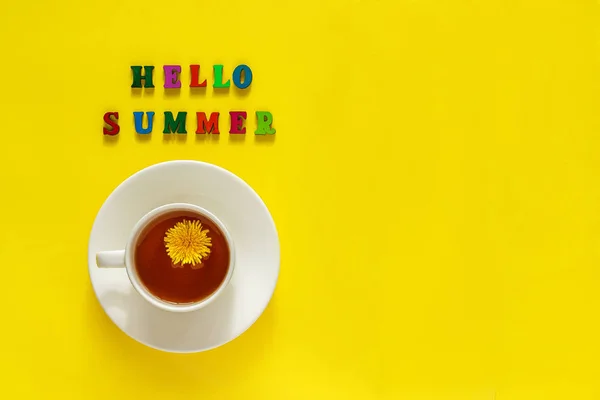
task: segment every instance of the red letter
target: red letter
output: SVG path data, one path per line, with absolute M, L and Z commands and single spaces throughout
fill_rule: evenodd
M 207 83 L 206 78 L 201 84 L 197 81 L 199 80 L 200 65 L 190 65 L 191 75 L 191 80 L 190 87 L 206 87 Z
M 197 127 L 196 134 L 203 134 L 208 133 L 219 134 L 218 122 L 219 116 L 219 112 L 212 112 L 209 120 L 206 119 L 206 114 L 203 112 L 197 112 Z
M 235 112 L 235 111 L 230 112 L 231 124 L 231 128 L 229 132 L 231 134 L 246 134 L 246 128 L 244 127 L 244 123 L 247 116 L 247 113 L 244 111 Z
M 112 136 L 116 135 L 120 132 L 120 128 L 118 124 L 119 113 L 117 112 L 108 112 L 104 114 L 104 122 L 108 125 L 109 125 L 111 129 L 109 129 L 105 126 L 104 128 L 103 126 L 103 131 L 104 135 L 108 135 Z M 114 121 L 110 118 L 114 116 Z

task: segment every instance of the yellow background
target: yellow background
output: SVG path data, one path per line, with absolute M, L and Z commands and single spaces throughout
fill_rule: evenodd
M 599 4 L 590 0 L 485 0 L 191 1 L 47 1 L 5 1 L 0 8 L 0 33 L 2 37 L 0 174 L 2 215 L 0 219 L 1 397 L 47 399 L 463 399 L 599 399 L 600 306 L 600 125 Z M 197 159 L 224 166 L 251 184 L 269 206 L 279 230 L 282 260 L 280 279 L 271 304 L 256 324 L 237 340 L 207 353 L 184 355 L 165 354 L 136 343 L 111 323 L 95 299 L 87 274 L 87 241 L 96 212 L 113 189 L 129 175 L 150 164 L 173 159 Z M 213 64 L 223 64 L 227 76 L 239 62 L 250 64 L 255 78 L 247 96 L 188 93 L 190 63 L 201 63 L 204 77 Z M 189 112 L 187 141 L 163 141 L 163 110 Z M 195 111 L 221 111 L 220 139 L 195 140 Z M 155 93 L 132 93 L 130 65 L 156 65 Z M 184 86 L 179 95 L 166 96 L 162 84 L 162 64 L 182 64 Z M 132 111 L 156 111 L 156 123 L 150 142 L 135 139 Z M 247 110 L 250 130 L 245 139 L 232 141 L 227 133 L 229 110 Z M 277 132 L 275 139 L 254 138 L 255 110 L 272 111 Z M 119 111 L 122 130 L 116 142 L 103 138 L 102 117 L 105 111 Z

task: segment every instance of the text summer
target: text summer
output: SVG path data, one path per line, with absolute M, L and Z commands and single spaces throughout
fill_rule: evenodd
M 250 67 L 242 64 L 237 66 L 233 71 L 231 78 L 224 82 L 223 71 L 223 65 L 213 65 L 213 77 L 212 86 L 213 90 L 226 91 L 231 87 L 231 81 L 238 90 L 244 90 L 250 87 L 253 77 Z M 187 134 L 189 121 L 187 111 L 180 111 L 175 114 L 170 111 L 164 111 L 162 130 L 163 134 Z M 195 134 L 220 134 L 220 112 L 211 112 L 209 116 L 203 111 L 196 111 L 195 116 Z M 133 81 L 131 86 L 132 90 L 154 90 L 154 66 L 131 66 L 132 76 Z M 155 116 L 155 111 L 133 111 L 133 119 L 136 133 L 142 135 L 150 134 L 154 130 Z M 165 90 L 177 90 L 182 87 L 181 74 L 183 68 L 179 65 L 163 65 L 164 81 L 163 86 Z M 266 135 L 275 134 L 276 130 L 272 127 L 273 117 L 269 111 L 255 111 L 256 119 L 256 128 L 253 132 L 257 135 Z M 246 134 L 247 111 L 229 111 L 228 125 L 230 134 Z M 104 124 L 103 131 L 104 135 L 114 136 L 120 134 L 119 111 L 109 111 L 104 114 L 103 119 Z M 207 79 L 201 79 L 200 65 L 190 65 L 190 73 L 189 84 L 190 90 L 202 90 L 207 87 Z

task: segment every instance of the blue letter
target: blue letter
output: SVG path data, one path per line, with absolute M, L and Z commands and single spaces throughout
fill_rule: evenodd
M 153 120 L 154 112 L 147 112 L 148 118 L 148 128 L 146 129 L 143 128 L 143 116 L 144 112 L 133 112 L 134 115 L 135 129 L 138 134 L 147 134 L 151 133 L 153 126 Z
M 235 86 L 240 89 L 244 89 L 250 86 L 253 77 L 252 72 L 249 66 L 241 64 L 237 66 L 234 71 L 232 76 Z M 241 82 L 241 78 L 242 70 L 244 73 L 244 83 Z

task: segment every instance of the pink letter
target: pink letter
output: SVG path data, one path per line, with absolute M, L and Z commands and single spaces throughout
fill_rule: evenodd
M 181 83 L 178 76 L 181 72 L 181 66 L 177 65 L 166 65 L 162 68 L 164 68 L 165 79 L 164 88 L 181 88 Z
M 244 123 L 247 117 L 247 113 L 244 111 L 231 111 L 230 113 L 231 125 L 229 133 L 232 134 L 246 134 L 246 128 L 244 127 Z

